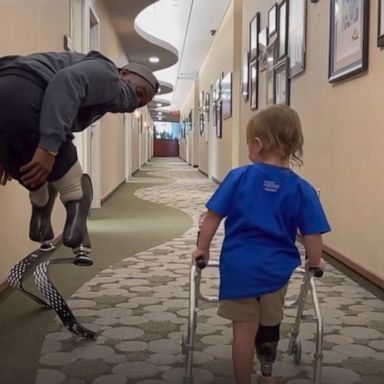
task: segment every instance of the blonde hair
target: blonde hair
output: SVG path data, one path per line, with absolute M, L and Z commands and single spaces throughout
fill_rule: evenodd
M 262 151 L 271 151 L 279 154 L 282 160 L 286 160 L 295 165 L 302 165 L 303 146 L 304 140 L 299 115 L 291 108 L 282 104 L 278 104 L 267 107 L 261 110 L 250 119 L 247 126 L 247 141 L 250 141 L 257 137 L 262 141 L 263 147 Z

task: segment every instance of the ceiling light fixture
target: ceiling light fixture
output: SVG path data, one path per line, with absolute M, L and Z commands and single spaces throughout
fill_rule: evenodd
M 157 107 L 161 107 L 162 105 L 162 103 L 157 103 L 156 105 Z
M 151 63 L 159 63 L 160 60 L 159 57 L 158 57 L 152 56 L 154 57 L 150 57 L 149 60 Z

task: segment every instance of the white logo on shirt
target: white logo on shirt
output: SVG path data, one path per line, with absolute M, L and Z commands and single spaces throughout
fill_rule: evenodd
M 270 192 L 277 192 L 280 187 L 280 186 L 277 182 L 269 180 L 264 180 L 263 186 L 264 186 L 265 191 Z

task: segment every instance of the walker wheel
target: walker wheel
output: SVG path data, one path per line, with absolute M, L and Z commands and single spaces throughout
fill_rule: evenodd
M 301 363 L 302 351 L 301 345 L 300 341 L 295 341 L 292 348 L 293 358 L 295 364 L 298 365 Z

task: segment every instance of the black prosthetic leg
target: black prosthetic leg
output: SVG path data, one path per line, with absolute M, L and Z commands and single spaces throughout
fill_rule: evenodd
M 48 242 L 53 240 L 54 236 L 53 230 L 51 224 L 51 215 L 56 197 L 57 197 L 57 191 L 51 183 L 48 183 L 48 191 L 49 197 L 47 203 L 42 207 L 37 206 L 32 203 L 32 213 L 30 221 L 29 237 L 33 241 L 38 242 L 42 244 L 40 248 L 43 251 L 47 251 L 52 249 L 52 245 Z
M 86 224 L 86 223 L 93 196 L 92 184 L 90 177 L 86 174 L 84 174 L 81 181 L 83 193 L 82 199 L 75 201 L 69 201 L 65 203 L 65 208 L 67 213 L 67 217 L 63 234 L 63 243 L 64 245 L 73 249 L 75 254 L 75 258 L 74 263 L 79 266 L 91 266 L 93 263 L 89 256 L 91 249 L 91 245 Z
M 256 353 L 259 361 L 260 361 L 260 367 L 261 375 L 266 376 L 272 376 L 273 366 L 276 359 L 277 349 L 278 342 L 280 337 L 280 324 L 273 326 L 264 326 L 260 324 L 259 327 L 255 342 Z

